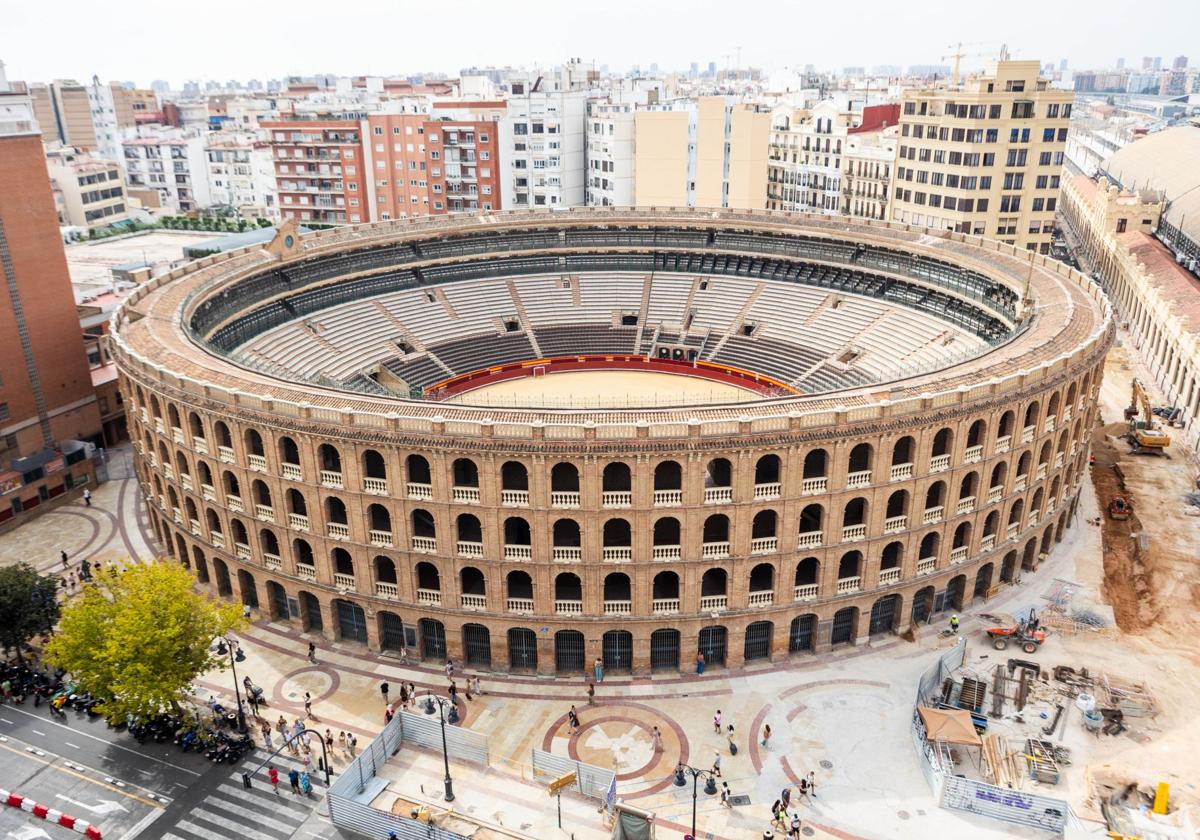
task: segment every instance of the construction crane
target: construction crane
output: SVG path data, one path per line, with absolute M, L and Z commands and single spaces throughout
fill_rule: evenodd
M 1148 395 L 1140 380 L 1133 378 L 1131 388 L 1131 403 L 1125 410 L 1125 417 L 1129 424 L 1129 429 L 1126 438 L 1133 452 L 1144 452 L 1162 455 L 1171 442 L 1170 436 L 1155 422 Z
M 960 42 L 949 46 L 954 52 L 940 57 L 941 61 L 953 59 L 952 87 L 957 87 L 961 79 L 960 66 L 961 58 L 974 58 L 985 57 L 991 59 L 997 54 L 991 50 L 983 50 L 970 53 L 963 52 L 963 46 L 981 46 L 986 42 L 975 42 L 966 44 Z M 1007 44 L 1001 44 L 999 52 L 999 60 L 1003 61 L 1008 59 Z

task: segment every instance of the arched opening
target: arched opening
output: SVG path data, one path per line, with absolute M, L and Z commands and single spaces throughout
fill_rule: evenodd
M 245 525 L 238 518 L 231 518 L 230 525 L 232 538 L 235 546 L 244 547 L 239 549 L 248 553 L 249 543 L 248 533 Z
M 507 639 L 509 655 L 509 665 L 510 671 L 519 672 L 536 672 L 537 666 L 537 640 L 536 633 L 530 628 L 510 628 L 507 634 Z
M 822 506 L 818 504 L 809 504 L 802 509 L 799 519 L 799 525 L 798 548 L 810 548 L 818 546 L 823 542 L 823 517 L 824 511 Z
M 553 550 L 554 559 L 558 561 L 577 561 L 581 559 L 581 532 L 578 524 L 575 520 L 563 518 L 555 521 L 552 528 Z
M 259 599 L 255 580 L 252 574 L 248 571 L 244 569 L 239 569 L 237 573 L 239 582 L 239 588 L 242 603 L 254 609 L 259 609 Z
M 464 513 L 457 516 L 455 521 L 456 533 L 456 547 L 458 555 L 466 557 L 483 557 L 483 543 L 482 528 L 479 518 L 472 514 Z
M 946 605 L 950 608 L 956 611 L 961 611 L 964 607 L 965 601 L 966 575 L 957 575 L 948 582 L 946 592 Z
M 944 508 L 946 497 L 946 484 L 942 481 L 934 481 L 927 489 L 925 496 L 925 507 L 924 522 L 928 523 L 941 518 Z
M 390 545 L 392 528 L 390 512 L 387 508 L 379 504 L 370 504 L 367 511 L 369 528 L 371 532 L 370 536 L 373 543 L 384 542 Z
M 1012 434 L 1014 429 L 1015 416 L 1013 411 L 1005 411 L 1001 416 L 997 426 L 997 451 L 1005 451 L 1010 447 Z
M 487 627 L 477 623 L 469 623 L 462 626 L 464 656 L 465 664 L 470 667 L 491 668 L 491 648 L 490 633 Z
M 369 492 L 387 492 L 387 471 L 384 456 L 374 449 L 366 449 L 362 455 L 362 466 L 364 478 L 364 488 Z
M 703 655 L 706 666 L 724 666 L 727 659 L 727 629 L 722 626 L 710 626 L 701 629 L 698 642 L 699 653 Z
M 511 612 L 533 612 L 534 606 L 533 584 L 531 576 L 525 571 L 516 570 L 508 573 L 505 580 L 506 586 L 507 609 Z
M 468 458 L 459 458 L 452 462 L 452 473 L 453 485 L 455 489 L 479 489 L 479 477 L 478 468 L 474 461 Z
M 521 517 L 507 517 L 504 521 L 504 556 L 506 560 L 521 561 L 532 559 L 532 548 L 531 531 L 528 521 Z
M 210 537 L 220 537 L 223 533 L 222 525 L 218 514 L 211 508 L 206 511 L 206 522 Z M 214 539 L 214 543 L 219 542 L 219 540 Z
M 679 520 L 673 517 L 661 517 L 654 522 L 653 529 L 653 547 L 652 556 L 655 561 L 676 560 L 681 559 L 681 530 Z
M 206 559 L 204 553 L 197 547 L 193 547 L 192 551 L 193 565 L 198 582 L 208 584 L 210 580 Z
M 773 623 L 769 621 L 756 621 L 748 625 L 745 632 L 743 658 L 747 662 L 770 659 L 773 633 Z
M 1036 427 L 1039 415 L 1039 411 L 1040 407 L 1038 401 L 1033 401 L 1028 405 L 1024 415 L 1024 428 L 1027 434 L 1031 434 Z
M 789 633 L 789 653 L 808 652 L 813 652 L 815 647 L 815 632 L 817 624 L 817 616 L 812 614 L 806 614 L 795 617 L 790 624 Z
M 672 461 L 663 461 L 655 466 L 653 484 L 654 482 L 654 503 L 657 505 L 682 503 L 682 469 L 678 462 Z
M 462 606 L 469 609 L 486 609 L 486 583 L 484 575 L 478 568 L 471 566 L 465 566 L 460 569 L 459 575 L 460 581 L 460 594 Z
M 244 435 L 244 441 L 247 452 L 249 455 L 261 458 L 265 457 L 265 450 L 263 440 L 259 432 L 254 429 L 247 429 Z
M 570 506 L 578 506 L 579 502 L 580 484 L 578 468 L 573 464 L 568 462 L 561 462 L 554 465 L 551 471 L 552 504 L 559 507 Z
M 297 565 L 300 576 L 311 580 L 315 580 L 315 572 L 314 553 L 309 543 L 303 539 L 296 538 L 292 544 L 293 560 Z
M 377 615 L 381 651 L 407 651 L 410 647 L 415 648 L 416 644 L 416 636 L 414 628 L 405 626 L 401 618 L 396 614 L 381 610 Z
M 331 559 L 335 574 L 335 583 L 339 575 L 349 579 L 345 583 L 352 587 L 354 582 L 353 579 L 355 573 L 353 560 L 349 552 L 344 549 L 340 548 L 334 548 L 331 552 Z
M 1003 558 L 1000 575 L 1000 580 L 1005 583 L 1013 583 L 1015 575 L 1017 560 L 1017 555 L 1016 551 L 1010 551 Z
M 827 465 L 828 457 L 825 449 L 815 449 L 808 452 L 805 457 L 802 477 L 806 480 L 805 485 L 806 492 L 822 492 L 825 487 L 817 487 L 815 482 L 809 485 L 809 481 L 827 477 Z
M 891 533 L 906 530 L 908 520 L 909 494 L 907 490 L 898 490 L 889 495 L 886 509 L 885 532 Z
M 797 563 L 794 582 L 796 600 L 802 600 L 816 598 L 818 594 L 820 567 L 820 561 L 815 557 L 804 557 Z
M 899 579 L 899 571 L 903 562 L 904 547 L 903 542 L 893 541 L 885 546 L 880 557 L 881 583 L 896 583 Z M 883 575 L 890 570 L 895 570 L 894 575 Z
M 303 629 L 307 632 L 321 632 L 323 628 L 323 618 L 319 600 L 311 593 L 302 590 L 299 594 L 300 616 Z
M 960 482 L 959 497 L 959 508 L 958 513 L 964 513 L 975 508 L 978 489 L 979 478 L 977 473 L 972 471 L 964 475 Z
M 724 458 L 716 458 L 707 463 L 705 471 L 705 501 L 728 501 L 732 498 L 730 494 L 717 493 L 718 490 L 731 490 L 733 473 L 730 461 Z
M 232 587 L 227 565 L 221 558 L 213 558 L 213 567 L 217 585 L 217 590 L 219 596 L 226 597 L 232 596 Z
M 844 553 L 839 561 L 838 572 L 838 594 L 856 591 L 861 587 L 861 580 L 863 561 L 863 556 L 861 552 L 855 550 Z
M 627 615 L 631 614 L 632 595 L 631 582 L 627 574 L 617 572 L 607 574 L 604 579 L 603 586 L 604 614 L 609 615 Z
M 290 618 L 290 610 L 286 591 L 282 585 L 275 581 L 266 580 L 267 601 L 271 619 L 276 620 L 286 620 Z
M 189 432 L 192 438 L 193 442 L 201 442 L 205 441 L 205 434 L 203 425 L 198 415 L 194 412 L 190 412 L 188 416 L 188 424 Z
M 915 442 L 912 437 L 905 435 L 896 440 L 893 446 L 891 480 L 898 480 L 911 478 L 913 474 L 913 468 L 915 453 Z
M 981 419 L 977 419 L 970 426 L 968 432 L 966 445 L 967 449 L 967 460 L 978 460 L 981 456 L 983 444 L 986 436 L 987 428 L 985 421 Z
M 730 531 L 729 518 L 724 514 L 712 514 L 705 519 L 702 530 L 702 553 L 705 558 L 729 557 L 730 549 L 729 537 Z
M 781 473 L 781 460 L 777 454 L 767 454 L 758 459 L 755 466 L 755 499 L 777 498 L 780 491 Z
M 289 488 L 286 493 L 287 513 L 302 517 L 307 517 L 307 508 L 306 501 L 302 493 L 298 490 L 294 488 Z M 293 527 L 297 527 L 296 523 L 291 523 Z
M 574 630 L 560 630 L 555 633 L 554 639 L 556 672 L 562 674 L 571 674 L 584 672 L 585 666 L 584 637 L 581 632 Z
M 617 673 L 629 672 L 631 668 L 633 641 L 632 635 L 629 631 L 621 630 L 609 630 L 602 635 L 602 660 L 605 670 Z
M 502 503 L 509 505 L 523 505 L 528 503 L 529 482 L 527 469 L 523 463 L 516 461 L 509 461 L 502 464 L 501 473 Z
M 650 642 L 651 671 L 678 671 L 680 667 L 680 653 L 681 639 L 680 632 L 675 629 L 660 629 L 652 632 Z
M 935 597 L 934 587 L 927 586 L 918 590 L 913 597 L 911 614 L 912 622 L 916 624 L 927 622 L 932 615 Z
M 325 499 L 325 517 L 327 524 L 335 524 L 346 525 L 348 524 L 346 504 L 339 498 L 334 496 L 330 496 Z
M 835 645 L 844 644 L 853 644 L 857 636 L 857 628 L 859 612 L 856 607 L 846 607 L 837 611 L 834 616 L 831 627 L 831 644 Z
M 775 511 L 770 509 L 766 509 L 758 512 L 752 521 L 751 548 L 751 554 L 760 554 L 774 552 L 778 549 L 777 531 L 778 517 Z
M 278 439 L 277 447 L 281 464 L 284 468 L 284 476 L 290 478 L 299 478 L 300 460 L 299 448 L 296 443 L 291 437 L 283 436 Z M 289 466 L 294 468 L 289 476 Z
M 652 586 L 653 611 L 657 614 L 673 614 L 679 612 L 680 588 L 679 574 L 672 571 L 664 571 L 656 574 L 653 579 Z
M 893 633 L 897 630 L 902 610 L 902 600 L 900 594 L 891 594 L 878 598 L 872 606 L 869 622 L 868 634 L 872 636 Z
M 701 580 L 701 590 L 700 607 L 701 611 L 710 611 L 716 609 L 724 609 L 727 605 L 727 572 L 721 568 L 710 568 L 703 573 Z
M 933 458 L 936 459 L 942 458 L 946 459 L 944 463 L 939 463 L 931 464 L 931 469 L 945 469 L 949 464 L 949 458 L 953 444 L 953 431 L 948 428 L 942 428 L 934 435 L 931 452 Z
M 750 574 L 748 589 L 750 606 L 764 606 L 773 603 L 775 569 L 771 564 L 761 563 L 753 567 Z
M 846 503 L 843 514 L 843 520 L 842 541 L 864 539 L 866 535 L 866 521 L 868 510 L 868 504 L 866 498 L 856 497 Z
M 602 473 L 602 501 L 605 506 L 626 506 L 631 504 L 631 494 L 632 482 L 630 466 L 621 462 L 612 462 L 605 466 Z
M 871 473 L 873 465 L 873 447 L 866 443 L 859 443 L 852 448 L 848 459 L 847 472 L 847 487 L 866 486 L 871 483 Z
M 556 612 L 560 614 L 582 614 L 582 606 L 583 600 L 582 585 L 580 577 L 574 573 L 564 572 L 556 575 L 554 585 Z
M 435 619 L 423 618 L 418 621 L 418 626 L 420 635 L 421 653 L 423 659 L 435 661 L 446 661 L 446 653 L 445 631 L 443 623 Z
M 241 500 L 240 484 L 238 479 L 235 474 L 227 470 L 222 472 L 222 487 L 226 495 L 227 504 L 234 510 L 238 510 L 238 504 Z
M 988 504 L 998 502 L 1003 495 L 1007 477 L 1008 465 L 1006 461 L 1001 461 L 993 467 L 989 484 L 989 491 Z
M 441 600 L 440 571 L 431 563 L 423 561 L 417 563 L 415 569 L 417 581 L 419 603 L 440 604 Z
M 321 444 L 318 449 L 318 461 L 322 472 L 341 475 L 342 470 L 342 465 L 340 453 L 336 448 L 329 444 Z
M 986 563 L 979 567 L 976 576 L 973 594 L 974 598 L 987 598 L 990 589 L 994 570 L 993 563 Z
M 232 450 L 232 436 L 228 426 L 222 421 L 216 421 L 214 425 L 214 431 L 218 447 L 228 450 Z
M 405 466 L 408 497 L 413 498 L 428 498 L 431 491 L 432 480 L 429 462 L 422 455 L 412 454 L 406 457 Z
M 337 599 L 332 604 L 337 620 L 339 638 L 343 641 L 350 641 L 366 645 L 368 638 L 365 613 L 362 607 L 355 603 L 344 599 Z
M 398 582 L 395 563 L 392 558 L 382 555 L 376 555 L 372 560 L 376 583 L 389 587 L 389 591 L 376 593 L 397 597 L 398 593 L 396 589 Z
M 256 515 L 265 518 L 271 518 L 273 515 L 273 505 L 271 492 L 267 484 L 261 480 L 254 480 L 252 484 L 252 495 L 254 503 L 256 506 Z
M 602 533 L 603 545 L 603 559 L 607 561 L 627 561 L 632 559 L 632 532 L 630 524 L 627 520 L 618 518 L 608 519 L 604 524 Z
M 434 550 L 436 538 L 436 526 L 434 518 L 429 511 L 417 508 L 412 511 L 411 518 L 411 524 L 413 539 L 413 547 L 417 550 Z

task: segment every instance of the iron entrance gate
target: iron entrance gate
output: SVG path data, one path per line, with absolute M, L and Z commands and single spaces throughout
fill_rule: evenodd
M 507 634 L 509 654 L 509 664 L 511 669 L 530 670 L 536 671 L 538 662 L 536 633 L 532 630 L 527 628 L 511 628 Z
M 440 660 L 445 660 L 446 656 L 445 632 L 443 623 L 433 619 L 423 618 L 419 620 L 423 659 Z
M 836 644 L 853 642 L 855 633 L 856 615 L 856 608 L 848 607 L 840 610 L 834 615 L 831 631 L 831 643 Z
M 726 661 L 727 649 L 727 632 L 724 626 L 711 626 L 701 629 L 699 636 L 699 650 L 704 656 L 706 665 L 724 665 Z
M 380 645 L 382 650 L 404 650 L 406 646 L 405 628 L 401 619 L 396 614 L 384 611 L 379 613 L 380 627 Z
M 744 661 L 751 661 L 770 657 L 773 626 L 771 622 L 764 621 L 750 623 L 746 630 L 744 646 Z
M 281 585 L 273 581 L 268 581 L 267 586 L 272 611 L 274 619 L 287 619 L 290 614 L 289 606 L 286 591 Z
M 958 575 L 951 580 L 948 585 L 945 594 L 945 600 L 946 606 L 955 610 L 962 610 L 964 605 L 964 600 L 966 584 L 966 579 L 965 575 Z
M 585 670 L 585 640 L 582 632 L 570 630 L 556 631 L 555 638 L 555 654 L 556 672 L 561 673 L 577 673 Z
M 872 607 L 869 626 L 869 635 L 875 635 L 893 632 L 895 626 L 899 599 L 899 595 L 890 595 L 878 599 Z
M 979 568 L 976 578 L 973 594 L 975 598 L 985 598 L 990 588 L 994 567 L 992 563 L 988 563 Z
M 343 600 L 336 600 L 337 616 L 340 634 L 342 639 L 366 643 L 368 638 L 364 611 L 361 607 L 351 602 Z
M 791 623 L 789 635 L 789 652 L 812 651 L 814 647 L 814 634 L 817 621 L 817 617 L 811 614 L 796 617 Z
M 243 603 L 257 610 L 260 606 L 257 589 L 254 578 L 250 573 L 244 570 L 238 570 L 239 587 L 241 592 Z
M 300 592 L 300 598 L 301 606 L 306 625 L 305 629 L 310 632 L 318 632 L 323 630 L 323 621 L 319 602 L 315 596 L 308 592 Z
M 605 632 L 602 638 L 602 658 L 605 671 L 621 671 L 626 672 L 631 670 L 632 651 L 633 643 L 632 634 L 628 631 L 615 630 Z
M 660 629 L 652 633 L 650 643 L 651 670 L 679 670 L 681 634 L 678 630 L 670 629 Z
M 466 664 L 476 666 L 491 667 L 491 654 L 490 633 L 487 627 L 477 624 L 468 624 L 463 626 L 464 652 Z
M 912 606 L 912 620 L 914 624 L 919 624 L 928 620 L 932 612 L 934 597 L 934 591 L 933 587 L 924 587 L 915 594 Z

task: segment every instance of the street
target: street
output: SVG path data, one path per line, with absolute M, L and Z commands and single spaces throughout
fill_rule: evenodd
M 69 710 L 66 722 L 51 718 L 44 704 L 37 709 L 29 702 L 22 706 L 0 705 L 0 760 L 5 768 L 0 787 L 100 827 L 106 840 L 158 840 L 225 840 L 236 835 L 251 840 L 287 840 L 294 837 L 338 837 L 316 807 L 323 801 L 324 786 L 314 773 L 312 798 L 293 797 L 285 774 L 296 762 L 285 755 L 273 760 L 281 775 L 281 793 L 272 793 L 264 771 L 256 775 L 251 790 L 243 787 L 241 773 L 255 769 L 269 754 L 256 748 L 238 766 L 212 763 L 199 754 L 182 752 L 172 743 L 138 742 L 126 733 L 108 728 L 102 720 Z M 9 806 L 0 811 L 0 838 L 31 840 L 71 836 L 68 830 Z

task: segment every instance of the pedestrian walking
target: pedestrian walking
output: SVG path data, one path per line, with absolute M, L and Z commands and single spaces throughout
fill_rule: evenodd
M 816 798 L 815 789 L 815 773 L 810 770 L 807 775 L 807 779 L 809 788 L 809 793 L 811 797 Z
M 661 732 L 657 726 L 652 727 L 652 737 L 653 749 L 655 753 L 662 753 L 664 750 Z
M 703 675 L 705 670 L 705 658 L 703 652 L 698 652 L 696 659 L 696 675 Z
M 952 633 L 957 634 L 959 630 L 959 626 L 960 622 L 957 614 L 952 614 L 949 620 L 950 630 L 951 628 Z
M 387 681 L 383 681 L 380 686 L 380 690 L 386 705 L 389 701 L 389 693 L 390 687 Z
M 727 739 L 731 755 L 737 755 L 738 749 L 735 738 L 734 725 L 729 723 L 727 733 Z
M 62 550 L 60 553 L 61 561 L 63 568 L 67 568 L 69 564 L 68 555 L 66 551 Z
M 327 727 L 324 734 L 324 739 L 327 753 L 331 755 L 333 754 L 334 740 L 331 730 Z
M 384 718 L 385 725 L 389 724 L 392 720 L 394 716 L 394 712 L 393 708 L 388 704 L 385 708 Z
M 483 694 L 481 687 L 480 678 L 477 674 L 468 682 L 473 682 L 473 685 L 472 689 L 475 695 L 479 696 Z
M 774 818 L 774 825 L 778 827 L 779 831 L 784 832 L 788 831 L 789 817 L 786 809 L 780 804 L 776 811 Z
M 448 689 L 448 693 L 453 704 L 457 705 L 458 700 L 457 695 L 457 687 L 455 682 L 451 679 Z
M 800 796 L 807 798 L 809 797 L 809 787 L 807 778 L 802 778 L 799 783 L 798 788 L 798 792 Z
M 261 728 L 264 744 L 268 750 L 273 750 L 273 734 L 270 725 L 264 722 Z
M 780 801 L 785 809 L 790 807 L 790 801 L 791 793 L 790 786 L 785 786 L 781 792 Z
M 472 701 L 472 682 L 469 676 L 466 681 L 465 696 L 467 701 Z
M 593 682 L 589 681 L 587 690 L 588 704 L 590 706 L 595 704 L 595 685 Z
M 714 730 L 717 734 L 721 734 L 722 713 L 720 709 L 718 709 L 713 719 Z
M 452 678 L 454 671 L 454 666 L 453 661 L 448 659 L 445 664 L 445 672 L 447 679 Z
M 348 754 L 349 753 L 346 735 L 345 731 L 340 731 L 338 737 L 338 741 L 340 748 L 344 753 Z
M 767 747 L 769 740 L 771 736 L 771 728 L 769 724 L 763 726 L 761 745 L 763 747 Z
M 792 814 L 789 836 L 797 840 L 801 837 L 802 829 L 801 819 L 798 813 Z
M 353 758 L 356 755 L 357 739 L 353 733 L 349 733 L 347 737 L 347 741 L 351 757 Z
M 276 724 L 276 728 L 282 736 L 284 735 L 287 728 L 286 720 L 282 714 L 281 714 Z
M 270 783 L 276 795 L 278 795 L 279 774 L 277 769 L 273 766 L 269 767 L 268 776 Z
M 293 795 L 300 795 L 300 774 L 294 767 L 289 771 L 288 776 Z
M 777 799 L 770 808 L 771 821 L 773 826 L 777 823 L 779 814 L 781 809 L 781 802 Z
M 316 664 L 316 646 L 311 640 L 308 644 L 308 650 L 307 657 L 311 664 Z
M 401 707 L 406 709 L 408 705 L 409 697 L 407 686 L 402 681 L 400 688 L 400 697 L 399 701 Z
M 82 494 L 86 506 L 90 507 L 91 505 L 92 494 L 89 488 L 85 487 Z
M 415 707 L 416 703 L 417 692 L 414 684 L 411 681 L 408 686 L 410 707 L 411 706 Z
M 581 727 L 576 708 L 573 704 L 568 713 L 568 734 L 573 735 Z
M 604 669 L 602 659 L 598 657 L 594 660 L 593 669 L 594 676 L 596 682 L 602 682 L 604 677 Z
M 305 726 L 301 719 L 296 719 L 293 724 L 292 728 L 293 738 L 299 739 L 304 731 L 305 730 Z
M 312 757 L 311 750 L 306 748 L 303 755 L 304 772 L 307 773 L 312 769 Z
M 306 691 L 304 701 L 305 715 L 307 719 L 317 720 L 316 719 L 312 712 L 312 701 L 310 693 Z
M 68 576 L 68 593 L 74 594 L 75 589 L 77 584 L 77 580 L 75 572 L 71 571 Z
M 721 756 L 718 750 L 714 750 L 714 761 L 711 770 L 712 774 L 717 777 L 721 777 Z
M 727 782 L 723 782 L 721 792 L 721 805 L 732 810 L 731 793 Z

